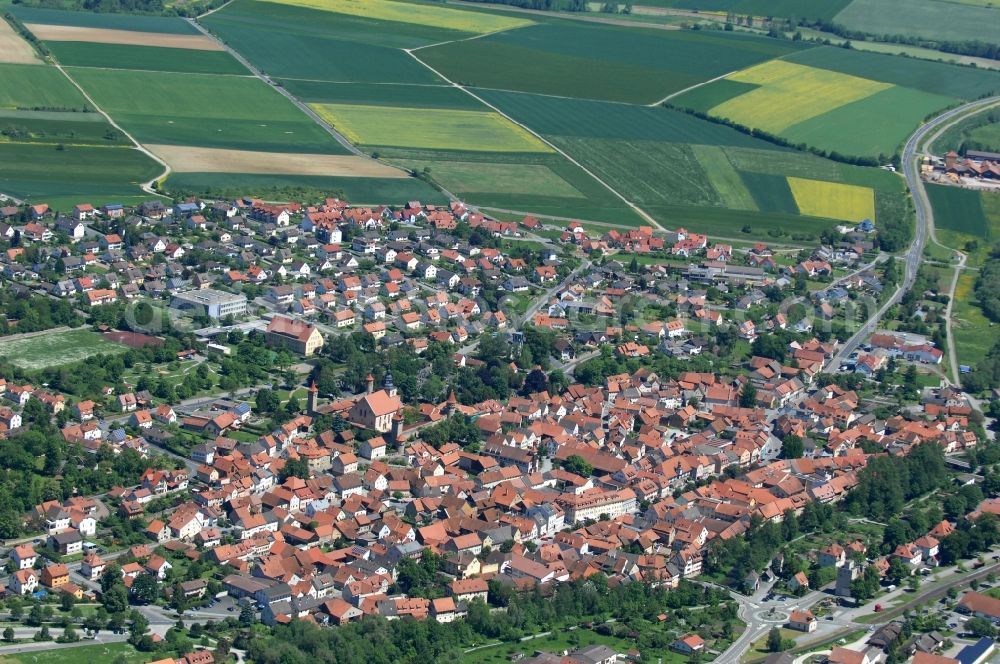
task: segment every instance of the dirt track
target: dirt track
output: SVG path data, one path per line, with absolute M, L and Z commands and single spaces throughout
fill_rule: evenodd
M 0 63 L 11 64 L 40 64 L 41 60 L 37 56 L 32 46 L 19 35 L 8 22 L 0 18 Z
M 210 51 L 220 51 L 224 49 L 218 43 L 202 35 L 192 34 L 170 34 L 71 26 L 40 24 L 26 24 L 27 28 L 40 39 L 44 41 L 71 41 L 95 43 L 162 47 Z
M 149 150 L 168 163 L 175 172 L 247 173 L 254 174 L 400 178 L 407 177 L 406 173 L 369 158 L 350 155 L 328 155 L 262 152 L 167 145 L 145 145 Z

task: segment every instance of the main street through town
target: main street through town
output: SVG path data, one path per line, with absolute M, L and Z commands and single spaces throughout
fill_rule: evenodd
M 830 360 L 827 366 L 827 372 L 836 372 L 844 361 L 855 351 L 862 342 L 874 333 L 889 309 L 899 303 L 915 282 L 929 233 L 934 223 L 932 209 L 920 174 L 919 147 L 931 132 L 958 117 L 978 108 L 996 103 L 1000 97 L 990 97 L 965 104 L 940 115 L 920 127 L 909 139 L 904 148 L 901 162 L 904 176 L 913 201 L 916 220 L 915 236 L 910 246 L 901 257 L 905 266 L 904 278 L 892 295 L 838 351 Z

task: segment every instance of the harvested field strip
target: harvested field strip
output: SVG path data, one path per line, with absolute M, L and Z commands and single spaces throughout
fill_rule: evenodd
M 724 205 L 729 208 L 756 211 L 757 207 L 752 195 L 747 189 L 739 173 L 734 167 L 723 148 L 718 146 L 698 145 L 692 145 L 691 149 L 708 176 L 711 183 L 719 194 Z
M 496 14 L 417 4 L 392 0 L 281 0 L 278 4 L 286 4 L 377 20 L 401 22 L 482 34 L 532 25 L 534 21 Z
M 172 17 L 124 13 L 62 10 L 33 7 L 12 3 L 9 10 L 23 23 L 46 24 L 115 29 L 120 30 L 195 35 L 200 33 L 193 25 L 178 17 Z
M 37 64 L 41 62 L 32 46 L 20 36 L 6 20 L 0 18 L 0 63 L 31 64 Z
M 501 152 L 551 152 L 550 148 L 528 132 L 495 112 L 447 109 L 409 108 L 343 104 L 313 104 L 312 106 L 321 117 L 335 127 L 354 143 L 362 145 Z
M 856 223 L 866 219 L 875 221 L 875 210 L 874 193 L 871 188 L 793 177 L 788 177 L 788 182 L 801 214 L 836 219 Z
M 204 35 L 192 35 L 159 33 L 59 25 L 36 24 L 32 23 L 25 26 L 42 41 L 66 41 L 144 46 L 213 51 L 221 51 L 225 49 L 217 42 Z
M 262 152 L 169 145 L 146 145 L 148 149 L 166 161 L 175 172 L 194 172 L 299 175 L 338 177 L 402 178 L 409 177 L 404 172 L 368 158 L 359 156 Z
M 777 134 L 791 126 L 871 95 L 892 85 L 835 72 L 774 60 L 747 69 L 730 76 L 729 80 L 760 85 L 761 87 L 731 99 L 710 109 L 709 113 L 718 117 L 724 117 L 747 126 L 759 128 Z

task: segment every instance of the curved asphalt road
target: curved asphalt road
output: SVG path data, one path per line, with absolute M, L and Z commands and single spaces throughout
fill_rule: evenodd
M 929 122 L 921 126 L 908 140 L 902 154 L 902 162 L 903 173 L 914 203 L 916 218 L 916 229 L 915 236 L 908 250 L 902 257 L 905 262 L 905 274 L 903 280 L 895 292 L 877 311 L 843 346 L 831 359 L 826 368 L 826 372 L 836 372 L 844 360 L 855 351 L 862 341 L 874 333 L 882 319 L 890 308 L 899 302 L 914 284 L 930 228 L 933 224 L 933 213 L 921 178 L 918 160 L 918 147 L 931 131 L 961 115 L 978 107 L 996 103 L 1000 97 L 991 97 L 970 102 L 939 115 Z

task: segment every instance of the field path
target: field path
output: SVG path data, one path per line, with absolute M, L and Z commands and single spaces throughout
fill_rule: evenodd
M 166 162 L 146 148 L 112 118 L 107 112 L 102 109 L 88 93 L 57 61 L 53 60 L 53 64 L 80 92 L 89 104 L 106 119 L 109 124 L 128 138 L 138 150 L 159 164 L 164 168 L 163 173 L 147 182 L 140 184 L 140 188 L 146 193 L 156 196 L 163 196 L 152 187 L 156 182 L 165 178 L 171 173 L 171 168 Z
M 454 87 L 464 92 L 517 126 L 528 132 L 550 148 L 586 173 L 632 209 L 655 229 L 666 230 L 657 221 L 637 205 L 631 201 L 594 173 L 561 149 L 526 125 L 517 121 L 502 110 L 476 94 L 469 89 L 453 81 L 419 58 L 414 49 L 404 49 L 402 50 L 434 74 Z
M 688 87 L 670 94 L 658 101 L 648 104 L 649 107 L 655 107 L 663 104 L 672 98 L 683 94 L 694 89 L 701 87 L 720 80 L 737 73 L 740 70 L 734 70 L 734 71 L 723 74 L 706 81 L 700 82 Z

